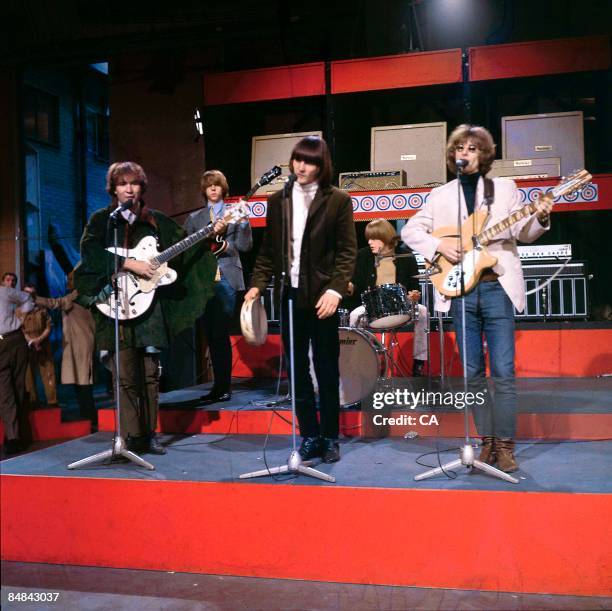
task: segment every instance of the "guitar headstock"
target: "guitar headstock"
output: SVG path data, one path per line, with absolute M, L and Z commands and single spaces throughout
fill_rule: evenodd
M 266 185 L 273 181 L 276 177 L 280 176 L 282 171 L 279 166 L 274 166 L 268 171 L 262 175 L 258 182 L 259 185 L 262 186 Z
M 234 204 L 227 204 L 224 211 L 223 217 L 222 217 L 225 222 L 229 224 L 239 222 L 246 218 L 248 218 L 250 214 L 250 210 L 248 206 L 245 202 L 242 201 Z
M 561 183 L 555 187 L 552 191 L 554 198 L 571 194 L 580 190 L 592 181 L 592 175 L 583 169 L 571 174 L 569 177 L 563 178 Z

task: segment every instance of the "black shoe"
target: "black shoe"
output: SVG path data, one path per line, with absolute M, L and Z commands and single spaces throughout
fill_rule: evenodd
M 327 438 L 323 438 L 321 443 L 322 447 L 322 461 L 325 463 L 331 463 L 336 462 L 340 460 L 340 455 L 339 444 L 337 439 Z
M 161 443 L 157 434 L 154 432 L 149 435 L 148 444 L 148 452 L 152 454 L 163 455 L 167 454 L 167 450 Z
M 314 458 L 321 457 L 321 445 L 319 437 L 306 437 L 302 439 L 300 447 L 298 451 L 303 461 L 304 460 L 309 460 Z
M 224 392 L 218 392 L 213 389 L 207 394 L 200 397 L 200 399 L 203 405 L 208 405 L 220 402 L 225 402 L 230 400 L 232 396 L 230 391 Z
M 417 359 L 414 359 L 413 362 L 412 377 L 423 377 L 424 373 L 425 361 Z
M 26 448 L 24 445 L 19 439 L 12 439 L 6 441 L 4 447 L 4 454 L 8 456 L 17 454 Z

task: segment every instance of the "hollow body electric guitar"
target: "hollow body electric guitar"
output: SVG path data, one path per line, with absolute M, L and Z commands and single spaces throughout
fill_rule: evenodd
M 168 265 L 169 261 L 201 241 L 214 235 L 214 222 L 199 230 L 161 252 L 157 250 L 156 237 L 148 236 L 140 240 L 134 249 L 117 248 L 117 253 L 120 257 L 150 262 L 156 269 L 152 278 L 147 279 L 127 271 L 120 271 L 113 279 L 114 287 L 108 298 L 95 305 L 104 315 L 115 319 L 115 299 L 118 301 L 118 320 L 133 320 L 145 313 L 151 305 L 157 288 L 173 283 L 177 278 L 177 272 Z M 250 198 L 257 189 L 270 182 L 281 173 L 281 169 L 276 166 L 263 175 L 239 203 L 227 205 L 222 218 L 226 223 L 236 223 L 249 216 L 249 208 L 244 202 Z M 114 247 L 108 247 L 107 252 L 115 253 Z
M 484 271 L 493 267 L 498 260 L 488 252 L 486 246 L 500 233 L 521 220 L 535 213 L 536 209 L 536 201 L 516 211 L 501 221 L 483 230 L 488 220 L 488 210 L 484 208 L 474 212 L 461 226 L 461 239 L 464 251 L 462 261 L 454 264 L 438 253 L 431 262 L 427 262 L 427 269 L 424 275 L 429 277 L 438 292 L 448 297 L 456 297 L 462 295 L 461 278 L 461 270 L 463 266 L 464 282 L 464 293 L 467 294 L 477 286 Z M 560 183 L 544 196 L 555 199 L 560 196 L 570 194 L 581 189 L 591 181 L 592 176 L 585 170 L 580 170 Z M 432 232 L 432 236 L 439 238 L 458 238 L 456 227 L 440 227 Z

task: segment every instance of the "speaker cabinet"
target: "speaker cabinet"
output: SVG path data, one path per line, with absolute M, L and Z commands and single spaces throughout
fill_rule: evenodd
M 419 185 L 441 184 L 446 182 L 446 157 L 445 153 L 447 133 L 447 124 L 443 122 L 406 125 L 371 127 L 371 171 L 383 171 L 401 169 L 406 172 L 406 186 Z
M 252 138 L 251 180 L 251 184 L 255 184 L 260 177 L 271 168 L 276 165 L 281 166 L 282 174 L 269 184 L 262 187 L 255 193 L 258 195 L 269 194 L 277 191 L 282 188 L 289 174 L 288 162 L 292 151 L 296 144 L 303 138 L 307 136 L 315 136 L 322 137 L 322 131 L 306 132 L 256 136 Z
M 579 111 L 502 117 L 502 138 L 503 158 L 512 160 L 560 157 L 560 170 L 562 175 L 569 175 L 575 170 L 584 168 L 584 146 L 583 113 Z

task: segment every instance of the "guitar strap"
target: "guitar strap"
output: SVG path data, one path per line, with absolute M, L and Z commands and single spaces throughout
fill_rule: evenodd
M 209 204 L 209 213 L 210 219 L 213 224 L 215 223 L 215 217 L 212 205 Z M 219 282 L 221 279 L 221 274 L 219 265 L 217 260 L 217 268 L 215 276 L 215 282 Z
M 484 177 L 484 195 L 483 204 L 487 206 L 488 212 L 490 215 L 491 206 L 494 200 L 494 181 L 490 178 Z

